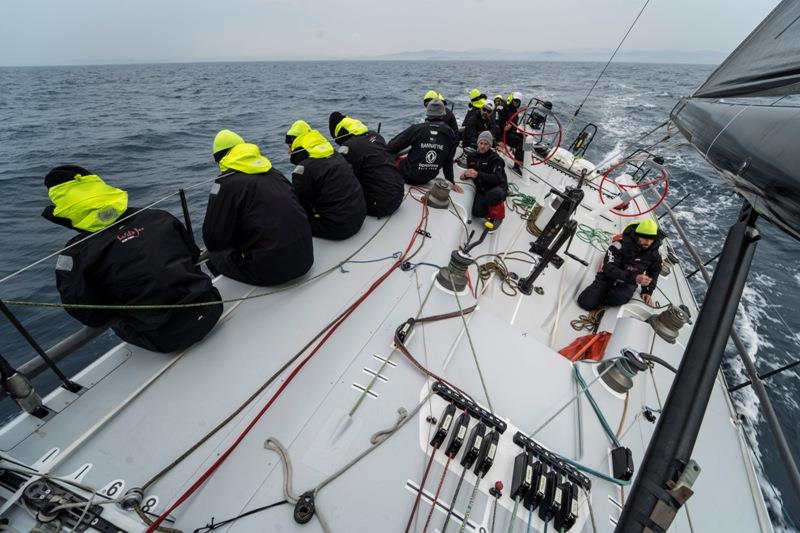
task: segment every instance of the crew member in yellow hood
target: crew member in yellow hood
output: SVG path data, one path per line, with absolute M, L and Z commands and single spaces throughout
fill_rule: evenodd
M 480 115 L 480 111 L 487 100 L 487 95 L 483 93 L 477 88 L 474 88 L 469 91 L 469 103 L 468 110 L 462 122 L 461 126 L 464 127 L 470 118 L 474 116 Z
M 62 301 L 67 304 L 133 305 L 140 304 L 177 304 L 220 301 L 220 295 L 206 275 L 195 265 L 200 251 L 181 222 L 165 211 L 150 208 L 145 210 L 128 207 L 128 197 L 125 191 L 108 185 L 97 175 L 77 165 L 63 165 L 50 170 L 44 181 L 52 204 L 44 210 L 43 216 L 50 221 L 79 231 L 58 258 L 56 266 L 56 282 Z M 177 309 L 132 310 L 128 309 L 83 309 L 67 308 L 67 312 L 85 325 L 96 327 L 110 326 L 123 341 L 154 351 L 167 352 L 183 350 L 201 339 L 213 328 L 222 312 L 222 304 L 213 304 L 206 306 Z
M 367 215 L 381 217 L 390 215 L 398 209 L 403 199 L 405 188 L 402 174 L 394 163 L 394 156 L 389 152 L 385 139 L 378 133 L 369 129 L 365 124 L 358 120 L 336 111 L 329 116 L 329 129 L 339 147 L 339 151 L 351 166 L 362 187 L 366 203 Z
M 313 129 L 304 121 L 296 121 L 286 133 L 286 142 L 289 149 L 291 162 L 297 165 L 292 174 L 292 184 L 296 194 L 310 221 L 312 234 L 317 237 L 335 240 L 345 239 L 358 232 L 366 215 L 366 204 L 361 186 L 349 164 L 342 155 L 336 152 L 328 140 L 318 131 Z
M 262 286 L 282 284 L 305 274 L 313 265 L 313 247 L 310 226 L 305 212 L 298 200 L 290 183 L 282 173 L 273 167 L 269 159 L 261 154 L 258 146 L 245 142 L 241 136 L 229 130 L 221 130 L 214 139 L 212 153 L 222 173 L 212 185 L 203 227 L 203 239 L 211 255 L 209 266 L 213 271 L 245 283 Z
M 455 134 L 459 134 L 459 128 L 457 120 L 444 96 L 440 93 L 433 90 L 428 90 L 423 97 L 423 104 L 427 109 L 427 105 L 434 99 L 442 101 L 445 107 L 445 114 L 443 122 L 451 128 Z

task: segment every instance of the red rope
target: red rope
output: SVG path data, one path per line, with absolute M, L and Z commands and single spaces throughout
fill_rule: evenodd
M 405 529 L 405 533 L 408 533 L 411 527 L 414 518 L 415 512 L 418 506 L 425 483 L 431 467 L 436 450 L 436 448 L 432 448 L 431 453 L 422 477 L 420 483 L 419 489 L 416 496 L 415 501 L 410 514 L 407 525 Z
M 194 494 L 214 473 L 238 446 L 293 380 L 305 365 L 322 347 L 338 328 L 385 279 L 404 262 L 411 248 L 419 235 L 418 231 L 424 223 L 428 215 L 428 206 L 423 201 L 421 217 L 402 256 L 379 278 L 368 288 L 366 292 L 353 303 L 342 316 L 329 330 L 309 354 L 297 366 L 288 376 L 278 389 L 235 440 L 201 476 L 165 511 L 149 525 L 146 533 L 153 533 L 167 517 Z
M 432 501 L 431 507 L 427 516 L 425 524 L 423 529 L 423 533 L 426 533 L 427 529 L 429 525 L 441 491 L 448 469 L 450 463 L 452 459 L 452 455 L 448 455 L 448 458 L 439 481 L 434 497 Z

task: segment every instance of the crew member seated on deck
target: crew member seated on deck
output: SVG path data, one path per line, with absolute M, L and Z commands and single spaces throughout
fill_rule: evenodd
M 465 127 L 467 122 L 472 115 L 479 114 L 487 99 L 487 95 L 482 93 L 476 88 L 474 88 L 469 91 L 469 101 L 468 110 L 462 122 L 462 127 Z
M 467 169 L 461 174 L 460 179 L 473 181 L 476 190 L 471 212 L 473 217 L 486 217 L 499 226 L 505 216 L 505 202 L 508 192 L 508 187 L 504 161 L 492 148 L 493 139 L 490 131 L 482 131 L 478 137 L 476 153 L 469 155 L 467 159 Z
M 520 92 L 513 92 L 509 97 L 508 101 L 501 119 L 502 126 L 501 132 L 504 136 L 505 143 L 508 149 L 512 151 L 515 162 L 512 169 L 514 172 L 521 175 L 520 163 L 517 163 L 523 161 L 524 156 L 523 137 L 515 125 L 519 124 L 519 115 L 515 115 L 521 106 L 522 96 Z
M 446 179 L 452 183 L 454 182 L 453 161 L 458 140 L 455 132 L 443 122 L 445 114 L 445 108 L 443 102 L 437 99 L 432 99 L 426 109 L 426 118 L 425 122 L 411 126 L 390 140 L 388 147 L 391 153 L 397 154 L 410 147 L 407 157 L 399 163 L 399 167 L 404 177 L 405 182 L 412 185 L 424 185 L 436 177 L 441 168 Z
M 476 148 L 479 134 L 484 131 L 491 132 L 494 128 L 494 124 L 492 118 L 492 114 L 494 110 L 494 104 L 487 100 L 483 105 L 478 114 L 471 114 L 468 118 L 464 127 L 463 146 L 466 147 Z
M 128 208 L 128 196 L 125 191 L 109 186 L 98 176 L 77 165 L 65 165 L 53 168 L 43 179 L 52 203 L 41 215 L 47 220 L 80 232 L 67 243 L 68 248 L 59 255 L 56 266 L 56 284 L 64 304 L 126 305 L 170 305 L 220 301 L 220 294 L 196 264 L 200 252 L 182 223 L 164 210 Z M 70 315 L 87 326 L 98 327 L 109 325 L 122 340 L 152 351 L 170 352 L 183 350 L 204 338 L 217 322 L 223 310 L 222 303 L 212 305 L 182 308 L 160 309 L 100 309 L 66 308 Z
M 641 285 L 641 297 L 646 304 L 651 305 L 652 297 L 662 265 L 662 261 L 659 249 L 664 236 L 659 230 L 657 223 L 652 218 L 629 224 L 620 236 L 616 237 L 606 253 L 603 264 L 593 283 L 578 296 L 578 305 L 585 310 L 590 311 L 602 306 L 618 306 L 627 303 L 633 296 L 637 287 Z
M 428 103 L 433 99 L 438 99 L 445 105 L 445 112 L 444 123 L 448 125 L 454 132 L 458 133 L 459 129 L 458 123 L 456 117 L 449 107 L 446 100 L 442 94 L 432 90 L 430 90 L 425 93 L 423 100 L 423 105 L 427 108 Z
M 237 134 L 229 130 L 222 130 L 216 135 L 213 145 L 213 155 L 222 173 L 212 186 L 203 227 L 203 239 L 211 255 L 209 263 L 212 270 L 244 283 L 265 286 L 281 284 L 305 274 L 313 265 L 313 248 L 311 230 L 306 213 L 300 204 L 288 180 L 260 152 L 256 145 L 247 143 Z
M 292 173 L 292 184 L 297 197 L 308 216 L 312 233 L 316 237 L 333 240 L 342 240 L 350 237 L 359 231 L 366 216 L 366 204 L 362 188 L 349 163 L 340 155 L 320 132 L 312 129 L 305 121 L 299 120 L 294 123 L 286 134 L 285 141 L 289 149 L 291 163 L 297 165 Z
M 362 122 L 346 116 L 339 112 L 332 112 L 329 118 L 329 127 L 331 135 L 340 146 L 339 151 L 350 164 L 362 187 L 366 203 L 366 209 L 369 216 L 381 217 L 390 215 L 398 209 L 404 197 L 404 184 L 402 174 L 394 163 L 394 157 L 389 151 L 384 138 L 376 132 L 370 130 Z

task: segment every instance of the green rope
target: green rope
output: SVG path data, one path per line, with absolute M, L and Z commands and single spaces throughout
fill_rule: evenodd
M 621 445 L 602 412 L 600 408 L 593 397 L 579 371 L 577 366 L 573 364 L 573 369 L 575 377 L 580 386 L 584 391 L 585 395 L 593 409 L 605 431 L 616 447 L 621 447 Z
M 507 197 L 510 201 L 512 209 L 522 211 L 522 212 L 530 210 L 536 202 L 535 197 L 521 192 L 515 183 L 508 183 L 508 193 Z
M 589 244 L 596 249 L 604 253 L 608 247 L 610 241 L 613 234 L 607 231 L 597 228 L 593 228 L 585 224 L 578 224 L 578 227 L 575 236 L 580 240 Z

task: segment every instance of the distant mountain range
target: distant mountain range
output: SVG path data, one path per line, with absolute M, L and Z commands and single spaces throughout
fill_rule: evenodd
M 410 51 L 372 56 L 362 56 L 350 58 L 358 60 L 403 60 L 414 61 L 441 60 L 456 61 L 460 60 L 469 61 L 491 60 L 528 61 L 607 61 L 610 56 L 610 51 L 598 49 L 579 49 L 543 51 L 515 51 L 499 49 L 474 49 L 459 51 L 424 49 L 426 50 Z M 621 50 L 615 58 L 615 62 L 676 63 L 703 64 L 719 64 L 728 55 L 722 52 L 709 50 Z

